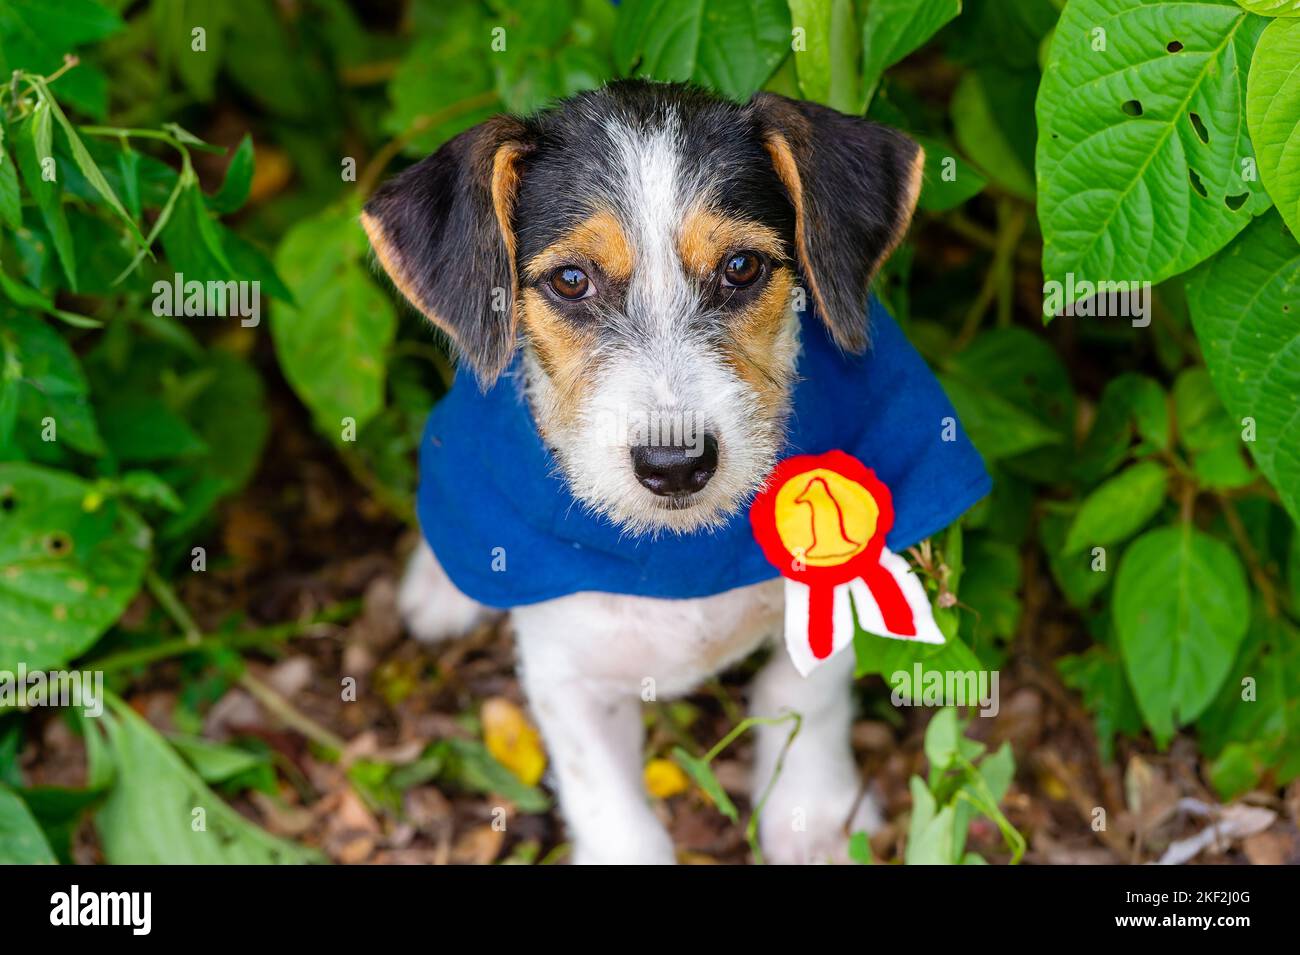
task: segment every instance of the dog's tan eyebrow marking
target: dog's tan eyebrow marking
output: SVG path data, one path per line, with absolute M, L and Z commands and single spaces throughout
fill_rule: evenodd
M 623 227 L 614 213 L 607 209 L 601 209 L 586 218 L 570 232 L 538 253 L 525 267 L 524 274 L 531 281 L 536 281 L 553 269 L 578 261 L 590 261 L 598 265 L 605 274 L 619 281 L 628 279 L 632 273 L 634 258 L 633 248 Z
M 760 223 L 737 217 L 729 217 L 708 208 L 696 208 L 687 212 L 680 225 L 677 238 L 678 255 L 689 271 L 702 276 L 711 274 L 717 267 L 722 257 L 732 251 L 751 250 L 763 253 L 775 259 L 782 259 L 786 254 L 785 244 L 776 231 Z
M 553 410 L 559 423 L 568 424 L 577 416 L 582 396 L 590 378 L 589 372 L 594 341 L 590 330 L 578 326 L 555 311 L 537 289 L 525 288 L 522 295 L 522 322 L 525 334 L 538 360 L 554 387 Z

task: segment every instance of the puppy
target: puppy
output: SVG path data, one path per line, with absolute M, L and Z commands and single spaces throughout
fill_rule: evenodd
M 530 589 L 529 580 L 553 575 L 568 551 L 510 566 L 518 591 L 496 596 L 443 569 L 459 542 L 475 541 L 473 527 L 535 525 L 574 545 L 574 561 L 628 547 L 641 555 L 734 530 L 784 448 L 806 325 L 800 315 L 816 313 L 814 332 L 848 355 L 867 348 L 868 282 L 908 227 L 920 186 L 922 151 L 901 133 L 819 106 L 761 93 L 742 106 L 683 85 L 627 81 L 576 96 L 531 118 L 498 117 L 466 132 L 379 188 L 361 217 L 379 262 L 405 297 L 452 340 L 477 381 L 456 381 L 466 407 L 519 408 L 541 457 L 500 450 L 504 437 L 467 438 L 451 472 L 435 476 L 440 503 L 420 513 L 427 534 L 447 523 L 447 548 L 421 546 L 408 567 L 399 599 L 407 624 L 416 636 L 433 640 L 466 632 L 489 611 L 483 604 L 511 607 L 524 688 L 546 743 L 578 863 L 673 863 L 674 846 L 648 804 L 642 781 L 642 700 L 684 694 L 782 633 L 783 590 L 775 571 L 715 593 L 678 565 L 660 575 L 682 575 L 678 591 L 662 595 L 653 573 L 604 593 L 598 572 L 551 589 Z M 877 825 L 874 808 L 862 798 L 850 747 L 852 653 L 840 653 L 805 679 L 796 672 L 779 643 L 751 690 L 754 715 L 799 711 L 803 722 L 761 817 L 760 838 L 768 860 L 789 863 L 843 860 L 849 832 Z M 770 781 L 790 727 L 759 728 L 752 778 L 756 796 Z M 512 483 L 555 481 L 558 506 L 512 503 Z M 462 504 L 478 481 L 496 481 L 503 490 L 489 507 Z M 613 530 L 601 541 L 565 537 L 567 521 Z M 491 458 L 515 474 L 482 477 L 477 462 Z

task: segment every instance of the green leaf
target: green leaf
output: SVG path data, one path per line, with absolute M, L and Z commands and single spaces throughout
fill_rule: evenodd
M 794 62 L 803 98 L 827 105 L 846 113 L 862 113 L 862 106 L 858 78 L 858 50 L 854 9 L 851 0 L 788 0 L 793 30 L 803 30 L 801 41 L 795 44 Z
M 677 82 L 692 81 L 742 102 L 763 86 L 791 48 L 791 19 L 785 0 L 629 0 L 621 4 L 614 37 L 614 53 L 617 67 L 624 74 Z
M 1275 17 L 1300 17 L 1300 0 L 1237 0 L 1238 4 L 1247 11 L 1264 16 Z
M 246 133 L 240 142 L 227 168 L 221 187 L 211 199 L 212 208 L 218 213 L 227 214 L 240 209 L 248 199 L 254 171 L 254 150 L 251 136 Z
M 1090 552 L 1067 558 L 1062 555 L 1066 535 L 1073 520 L 1065 514 L 1049 512 L 1043 516 L 1039 526 L 1039 537 L 1044 551 L 1047 556 L 1051 573 L 1070 605 L 1078 609 L 1087 609 L 1094 597 L 1104 589 L 1110 576 L 1107 572 L 1093 569 L 1094 558 Z
M 863 24 L 863 85 L 865 101 L 869 102 L 885 70 L 917 49 L 945 24 L 961 12 L 961 0 L 871 0 Z
M 248 771 L 267 764 L 267 758 L 232 745 L 215 743 L 201 737 L 178 735 L 168 737 L 170 743 L 204 782 L 211 783 L 223 782 Z
M 1170 741 L 1177 726 L 1197 718 L 1211 702 L 1228 673 L 1249 623 L 1249 596 L 1242 566 L 1234 551 L 1221 542 L 1186 524 L 1147 532 L 1128 547 L 1118 568 L 1113 611 L 1124 663 L 1140 709 L 1155 738 L 1162 747 Z
M 613 76 L 613 64 L 608 50 L 615 14 L 613 9 L 599 0 L 562 0 L 493 0 L 492 6 L 498 13 L 508 41 L 505 48 L 492 56 L 497 91 L 509 111 L 522 114 L 532 113 L 558 99 L 600 86 Z
M 15 230 L 22 228 L 22 219 L 21 198 L 15 165 L 7 150 L 0 144 L 0 218 L 10 229 Z M 0 143 L 3 143 L 3 128 L 0 126 Z
M 0 464 L 0 566 L 6 570 L 0 574 L 0 670 L 15 670 L 20 660 L 30 669 L 58 666 L 84 651 L 120 616 L 139 588 L 150 553 L 150 531 L 132 511 L 117 500 L 98 500 L 90 484 L 62 472 L 27 464 Z
M 156 36 L 154 48 L 161 65 L 167 70 L 174 69 L 188 90 L 201 101 L 208 102 L 213 98 L 215 81 L 222 59 L 228 18 L 238 7 L 225 0 L 169 0 L 152 6 Z M 204 50 L 195 50 L 192 31 L 196 28 L 204 29 Z
M 325 861 L 317 852 L 271 836 L 222 802 L 151 726 L 116 697 L 109 696 L 109 709 L 97 720 L 85 720 L 92 780 L 112 775 L 113 784 L 94 819 L 106 860 L 111 864 L 244 864 L 307 863 Z M 88 744 L 93 735 L 96 746 Z
M 352 417 L 360 428 L 383 407 L 386 353 L 395 331 L 396 319 L 390 300 L 374 283 L 363 263 L 364 236 L 353 212 L 342 206 L 296 225 L 285 237 L 276 254 L 276 265 L 296 300 L 296 306 L 280 305 L 271 315 L 271 329 L 278 357 L 287 379 L 314 414 L 320 428 L 337 439 L 343 418 Z
M 50 74 L 62 65 L 64 56 L 79 46 L 106 38 L 123 27 L 122 19 L 96 0 L 61 0 L 57 4 L 45 0 L 5 0 L 0 6 L 0 75 L 8 78 L 15 69 L 35 74 Z M 59 93 L 63 101 L 97 118 L 102 118 L 107 108 L 106 81 L 104 74 L 92 63 L 83 58 L 79 65 L 58 81 Z
M 951 767 L 956 761 L 960 752 L 960 742 L 964 729 L 960 721 L 956 707 L 948 706 L 935 713 L 927 727 L 924 738 L 924 752 L 929 762 L 932 773 L 939 773 Z
M 1117 734 L 1135 735 L 1142 730 L 1142 718 L 1126 678 L 1122 661 L 1105 645 L 1093 645 L 1085 653 L 1063 657 L 1057 661 L 1056 665 L 1064 683 L 1081 694 L 1086 711 L 1092 715 L 1096 728 L 1100 755 L 1107 763 L 1114 758 L 1114 742 Z
M 6 786 L 0 783 L 0 865 L 56 864 L 57 860 L 37 822 L 21 798 Z
M 987 184 L 987 180 L 977 170 L 958 155 L 956 151 L 940 140 L 922 136 L 913 136 L 925 151 L 925 161 L 922 190 L 919 200 L 920 207 L 932 211 L 945 211 L 955 208 L 982 191 Z
M 1300 68 L 1300 19 L 1278 19 L 1270 23 L 1261 34 L 1251 63 L 1247 87 L 1246 108 L 1250 137 L 1258 156 L 1259 174 L 1269 195 L 1294 235 L 1300 235 Z
M 673 757 L 714 804 L 717 809 L 733 823 L 739 823 L 739 812 L 712 770 L 708 762 L 701 758 L 695 757 L 678 745 L 672 752 Z
M 103 173 L 90 155 L 81 139 L 42 79 L 34 78 L 33 82 L 50 114 L 62 129 L 77 167 L 89 183 L 126 225 L 137 246 L 142 246 L 144 240 L 135 222 L 127 212 L 106 179 Z
M 62 203 L 62 188 L 57 179 L 48 182 L 43 176 L 46 160 L 51 160 L 57 178 L 57 160 L 53 158 L 51 115 L 46 103 L 38 102 L 30 117 L 19 124 L 15 133 L 15 154 L 25 185 L 37 204 L 64 272 L 70 290 L 77 291 L 75 254 L 70 231 Z
M 19 402 L 21 420 L 33 434 L 40 434 L 45 416 L 55 419 L 57 439 L 78 451 L 92 455 L 103 455 L 105 449 L 89 399 L 88 384 L 78 359 L 62 336 L 43 321 L 17 312 L 6 319 L 7 328 L 0 330 L 0 335 L 12 342 L 19 368 L 16 398 Z
M 1037 76 L 991 69 L 965 73 L 954 92 L 950 109 L 957 143 L 987 177 L 1014 195 L 1032 203 L 1036 197 L 1032 160 L 1032 112 L 1029 108 Z
M 1195 274 L 1188 282 L 1187 292 L 1192 321 L 1216 390 L 1236 424 L 1253 418 L 1256 438 L 1248 447 L 1257 465 L 1277 490 L 1292 519 L 1300 523 L 1300 413 L 1295 395 L 1300 394 L 1300 247 L 1286 231 L 1275 210 L 1253 222 L 1240 238 Z
M 909 782 L 913 805 L 907 842 L 904 852 L 904 864 L 909 865 L 953 865 L 957 860 L 955 845 L 956 823 L 954 806 L 949 805 L 939 809 L 933 796 L 920 778 L 913 775 Z
M 1232 0 L 1207 0 L 1197 3 L 1142 0 L 1071 0 L 1060 18 L 1037 100 L 1039 217 L 1044 239 L 1044 278 L 1064 284 L 1068 272 L 1079 282 L 1130 280 L 1156 283 L 1184 271 L 1220 249 L 1270 204 L 1261 184 L 1241 177 L 1253 152 L 1245 126 L 1246 75 L 1257 38 L 1267 22 L 1243 12 Z
M 409 155 L 426 155 L 446 140 L 498 112 L 502 106 L 495 92 L 491 57 L 483 55 L 490 38 L 491 25 L 476 3 L 432 6 L 426 15 L 432 18 L 399 65 L 387 89 L 392 108 L 383 121 L 383 130 L 393 135 L 418 131 L 403 151 Z
M 1160 509 L 1164 501 L 1168 482 L 1165 468 L 1157 462 L 1145 461 L 1133 465 L 1100 485 L 1085 498 L 1067 534 L 1063 555 L 1068 557 L 1097 546 L 1106 546 L 1125 539 L 1145 525 Z

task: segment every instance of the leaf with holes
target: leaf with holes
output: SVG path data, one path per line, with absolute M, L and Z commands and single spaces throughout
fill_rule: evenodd
M 1294 235 L 1300 236 L 1300 19 L 1279 19 L 1270 23 L 1261 36 L 1250 68 L 1246 104 L 1250 136 L 1258 155 L 1259 174 L 1270 196 Z
M 1249 622 L 1249 593 L 1241 561 L 1227 545 L 1187 524 L 1153 530 L 1141 536 L 1128 547 L 1117 570 L 1113 612 L 1126 671 L 1141 711 L 1158 744 L 1167 745 L 1177 727 L 1198 717 L 1214 698 L 1231 667 Z
M 785 0 L 629 0 L 621 5 L 614 37 L 614 54 L 617 67 L 623 74 L 672 81 L 693 81 L 736 100 L 745 100 L 762 86 L 788 53 L 791 40 L 791 18 Z
M 137 515 L 119 501 L 102 499 L 87 482 L 62 472 L 26 464 L 0 464 L 0 670 L 14 670 L 21 660 L 30 670 L 58 666 L 83 652 L 118 618 L 139 589 L 150 554 L 150 531 Z
M 1077 281 L 1161 281 L 1190 268 L 1220 249 L 1271 203 L 1252 171 L 1253 153 L 1245 123 L 1246 76 L 1255 44 L 1267 21 L 1247 13 L 1230 0 L 1187 3 L 1140 0 L 1072 0 L 1057 26 L 1036 105 L 1039 132 L 1036 155 L 1045 278 L 1063 283 L 1070 272 Z
M 1216 390 L 1236 423 L 1253 418 L 1255 439 L 1248 447 L 1257 464 L 1276 489 L 1293 519 L 1300 523 L 1300 367 L 1300 245 L 1288 234 L 1277 211 L 1272 211 L 1256 220 L 1234 243 L 1195 273 L 1186 286 L 1191 318 Z

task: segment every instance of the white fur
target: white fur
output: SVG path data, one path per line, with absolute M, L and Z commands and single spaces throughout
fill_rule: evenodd
M 555 783 L 577 863 L 668 864 L 675 860 L 671 839 L 650 809 L 642 778 L 642 700 L 681 696 L 767 642 L 774 643 L 773 657 L 759 675 L 752 690 L 751 709 L 755 715 L 774 716 L 791 709 L 802 714 L 802 728 L 788 752 L 761 819 L 760 838 L 768 862 L 781 863 L 844 861 L 849 830 L 874 829 L 878 819 L 869 801 L 858 802 L 859 784 L 849 745 L 851 657 L 843 653 L 805 680 L 791 666 L 780 640 L 783 612 L 783 581 L 775 580 L 700 599 L 666 600 L 585 592 L 512 610 L 524 688 L 547 747 Z M 419 636 L 449 636 L 457 628 L 433 623 L 440 610 L 461 627 L 488 612 L 455 589 L 424 542 L 414 555 L 402 586 L 400 607 L 410 628 Z M 759 729 L 752 783 L 755 804 L 771 778 L 791 724 Z

